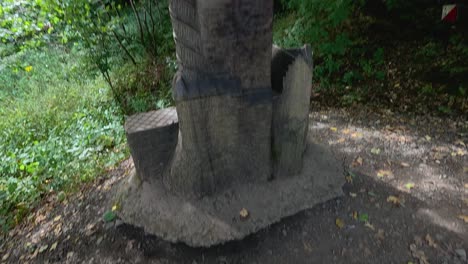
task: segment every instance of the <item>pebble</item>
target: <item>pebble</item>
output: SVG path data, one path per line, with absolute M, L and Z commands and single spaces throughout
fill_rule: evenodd
M 456 249 L 455 251 L 458 256 L 462 261 L 466 261 L 467 259 L 466 251 L 463 249 Z
M 122 226 L 124 223 L 122 220 L 118 219 L 115 221 L 115 226 L 116 228 Z

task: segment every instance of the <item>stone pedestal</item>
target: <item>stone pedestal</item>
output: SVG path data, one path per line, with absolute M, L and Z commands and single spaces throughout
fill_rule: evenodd
M 301 49 L 285 50 L 272 46 L 273 0 L 172 0 L 170 8 L 177 50 L 179 70 L 174 79 L 173 90 L 176 107 L 130 117 L 126 125 L 128 141 L 135 164 L 135 172 L 129 180 L 123 184 L 117 197 L 121 210 L 118 214 L 127 223 L 144 228 L 148 232 L 173 242 L 183 242 L 192 246 L 209 246 L 244 237 L 286 217 L 340 195 L 344 178 L 339 164 L 326 148 L 314 143 L 308 135 L 310 98 L 312 79 L 312 55 L 308 45 Z

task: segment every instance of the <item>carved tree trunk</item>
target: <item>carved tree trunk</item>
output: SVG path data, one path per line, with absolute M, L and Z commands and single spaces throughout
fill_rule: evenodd
M 329 150 L 315 143 L 308 137 L 312 68 L 311 50 L 307 45 L 303 49 L 283 50 L 272 46 L 273 0 L 172 0 L 170 5 L 179 69 L 173 81 L 173 92 L 177 109 L 171 108 L 136 115 L 128 118 L 125 127 L 129 145 L 135 165 L 135 173 L 125 181 L 117 194 L 115 204 L 122 205 L 118 215 L 127 223 L 144 228 L 148 232 L 173 242 L 181 241 L 193 246 L 209 246 L 244 237 L 286 217 L 342 194 L 341 188 L 343 181 L 339 165 Z
M 273 4 L 271 0 L 204 0 L 200 1 L 180 0 L 173 0 L 170 7 L 180 69 L 174 81 L 174 91 L 180 128 L 178 143 L 170 172 L 164 179 L 166 186 L 171 190 L 187 197 L 201 198 L 237 184 L 265 181 L 271 176 L 271 127 L 272 115 L 271 62 Z

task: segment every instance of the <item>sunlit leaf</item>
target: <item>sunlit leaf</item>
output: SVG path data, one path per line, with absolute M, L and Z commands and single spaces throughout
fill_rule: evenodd
M 398 197 L 394 196 L 390 196 L 387 198 L 387 202 L 389 202 L 395 205 L 395 206 L 399 206 L 401 205 L 401 201 Z
M 415 184 L 413 183 L 407 183 L 406 185 L 405 183 L 405 188 L 409 190 L 413 189 L 415 186 Z
M 393 172 L 389 170 L 379 170 L 377 173 L 377 177 L 381 178 L 386 177 L 393 177 Z
M 466 215 L 459 215 L 458 218 L 461 219 L 466 223 L 468 223 L 468 216 Z
M 345 224 L 344 220 L 340 219 L 341 218 L 336 218 L 335 223 L 338 228 L 341 229 L 345 226 Z
M 247 209 L 243 208 L 242 208 L 240 212 L 239 213 L 239 214 L 241 218 L 241 219 L 245 219 L 249 217 L 249 211 Z
M 381 153 L 381 149 L 379 148 L 372 148 L 371 151 L 372 154 L 379 155 Z

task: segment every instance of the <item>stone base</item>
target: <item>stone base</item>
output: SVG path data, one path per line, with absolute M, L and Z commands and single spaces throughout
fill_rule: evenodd
M 288 216 L 292 215 L 326 201 L 342 195 L 342 187 L 344 183 L 343 171 L 339 163 L 327 148 L 314 143 L 310 140 L 304 158 L 304 166 L 300 175 L 292 177 L 279 177 L 269 182 L 244 185 L 221 193 L 198 200 L 192 200 L 188 201 L 167 191 L 160 180 L 153 178 L 144 181 L 134 172 L 129 180 L 123 183 L 117 197 L 118 202 L 121 206 L 118 214 L 126 223 L 142 228 L 148 233 L 153 234 L 172 242 L 182 242 L 194 247 L 207 247 L 233 240 L 239 240 Z M 240 211 L 244 208 L 250 213 L 246 219 L 240 218 Z

